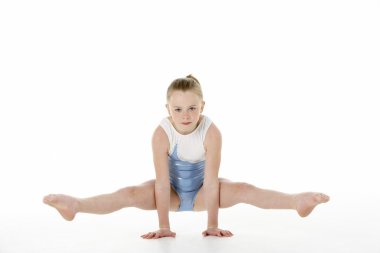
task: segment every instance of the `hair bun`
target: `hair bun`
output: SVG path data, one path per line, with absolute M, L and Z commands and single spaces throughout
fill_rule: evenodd
M 198 78 L 196 78 L 191 74 L 187 75 L 186 78 L 188 78 L 192 79 L 198 83 L 199 84 L 200 84 L 198 80 L 196 79 Z

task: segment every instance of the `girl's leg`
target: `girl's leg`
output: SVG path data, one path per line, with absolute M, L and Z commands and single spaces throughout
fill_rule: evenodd
M 151 180 L 136 186 L 129 186 L 109 194 L 105 194 L 87 198 L 79 198 L 58 194 L 60 195 L 52 194 L 44 197 L 43 202 L 57 209 L 62 216 L 67 220 L 73 220 L 77 212 L 99 214 L 104 214 L 111 213 L 126 207 L 134 207 L 146 210 L 156 210 L 155 195 L 155 180 Z M 179 206 L 179 199 L 176 193 L 171 189 L 171 209 L 174 210 Z
M 259 188 L 247 183 L 233 182 L 226 179 L 219 179 L 220 183 L 220 208 L 226 208 L 242 203 L 250 204 L 260 208 L 269 209 L 295 209 L 301 217 L 305 217 L 310 214 L 315 207 L 319 204 L 327 202 L 330 198 L 326 195 L 321 193 L 307 192 L 296 194 L 288 194 L 276 191 Z M 203 191 L 201 190 L 196 202 L 198 210 L 204 209 Z

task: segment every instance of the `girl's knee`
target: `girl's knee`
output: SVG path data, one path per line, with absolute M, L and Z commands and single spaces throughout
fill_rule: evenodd
M 136 186 L 128 186 L 123 188 L 122 188 L 118 190 L 118 192 L 124 195 L 129 195 L 134 194 L 136 190 Z
M 121 197 L 129 198 L 134 197 L 136 194 L 137 187 L 135 186 L 130 186 L 122 188 L 117 191 L 117 194 L 123 196 Z
M 240 193 L 238 194 L 244 193 L 250 188 L 253 186 L 245 182 L 236 182 L 234 187 L 236 192 Z
M 254 185 L 244 182 L 236 182 L 235 184 L 234 182 L 233 192 L 235 193 L 235 197 L 240 201 L 238 202 L 245 202 L 247 197 L 254 192 L 256 188 Z

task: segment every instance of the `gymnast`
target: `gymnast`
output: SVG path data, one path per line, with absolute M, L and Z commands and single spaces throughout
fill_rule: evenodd
M 233 182 L 218 176 L 221 158 L 222 137 L 221 133 L 215 124 L 210 118 L 202 114 L 205 104 L 200 83 L 192 74 L 186 77 L 175 79 L 167 89 L 167 102 L 166 106 L 169 116 L 162 119 L 152 135 L 152 147 L 155 172 L 155 179 L 143 183 L 135 186 L 128 186 L 111 193 L 85 198 L 81 198 L 60 194 L 51 194 L 44 197 L 42 202 L 55 208 L 65 220 L 72 221 L 77 213 L 108 214 L 127 207 L 134 207 L 144 210 L 157 210 L 158 215 L 159 227 L 156 231 L 150 232 L 140 236 L 145 239 L 156 239 L 164 237 L 175 237 L 176 233 L 171 230 L 169 219 L 169 211 L 207 211 L 207 226 L 202 236 L 229 237 L 233 235 L 229 230 L 221 229 L 218 223 L 218 208 L 227 208 L 243 202 L 264 209 L 293 209 L 302 217 L 308 216 L 317 205 L 329 201 L 329 195 L 317 192 L 303 192 L 295 194 L 290 194 L 267 189 L 262 189 L 246 182 Z

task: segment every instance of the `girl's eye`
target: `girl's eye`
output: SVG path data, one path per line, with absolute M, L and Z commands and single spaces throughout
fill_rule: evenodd
M 176 110 L 175 108 L 175 112 L 181 112 L 181 109 L 177 108 Z
M 197 109 L 194 107 L 190 107 L 190 109 L 189 107 L 190 111 L 195 111 Z

